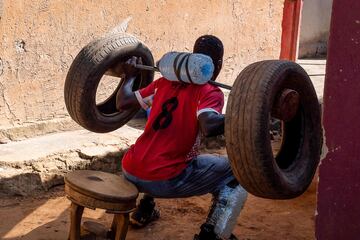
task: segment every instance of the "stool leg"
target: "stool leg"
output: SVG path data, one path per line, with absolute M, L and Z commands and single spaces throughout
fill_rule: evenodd
M 112 230 L 115 236 L 114 240 L 125 240 L 127 234 L 129 222 L 129 213 L 125 213 L 123 214 L 114 214 L 114 217 L 112 225 Z
M 84 208 L 85 207 L 76 204 L 72 202 L 71 204 L 70 211 L 70 223 L 71 223 L 69 235 L 68 240 L 79 240 L 80 238 L 80 234 L 81 220 Z

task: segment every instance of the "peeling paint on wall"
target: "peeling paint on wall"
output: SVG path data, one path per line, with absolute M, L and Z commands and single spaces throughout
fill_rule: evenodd
M 17 53 L 22 53 L 26 52 L 25 48 L 25 44 L 24 40 L 16 40 L 15 43 L 15 48 Z
M 115 27 L 109 31 L 109 32 L 104 35 L 104 37 L 108 36 L 109 35 L 121 33 L 125 33 L 128 27 L 129 23 L 132 19 L 132 17 L 130 16 L 128 17 Z
M 328 147 L 326 143 L 326 138 L 325 129 L 322 125 L 323 136 L 323 140 L 321 154 L 319 166 L 320 166 L 323 159 L 325 159 L 329 151 Z
M 0 20 L 1 20 L 3 12 L 3 10 L 4 0 L 0 0 Z
M 49 0 L 44 0 L 40 2 L 39 6 L 39 10 L 40 12 L 44 12 L 49 10 Z
M 2 59 L 0 57 L 0 77 L 2 75 L 4 71 L 4 67 Z

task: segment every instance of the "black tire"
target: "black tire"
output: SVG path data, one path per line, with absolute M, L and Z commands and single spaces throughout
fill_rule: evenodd
M 96 105 L 96 93 L 98 85 L 103 75 L 109 70 L 121 62 L 124 62 L 132 56 L 137 56 L 142 58 L 143 64 L 153 66 L 154 64 L 153 56 L 148 48 L 136 38 L 128 34 L 121 33 L 119 34 L 110 35 L 92 42 L 82 49 L 73 61 L 66 78 L 64 90 L 65 103 L 68 111 L 73 120 L 83 127 L 93 132 L 102 133 L 113 131 L 124 125 L 136 114 L 139 109 L 134 109 L 130 111 L 120 112 L 116 110 L 116 93 L 119 87 L 114 92 L 110 97 L 100 104 Z M 146 86 L 153 81 L 154 73 L 150 71 L 142 71 L 137 78 L 133 87 L 133 91 Z M 120 72 L 114 75 L 120 77 Z
M 239 182 L 248 192 L 259 197 L 274 199 L 287 199 L 294 198 L 302 194 L 309 186 L 316 171 L 319 162 L 322 143 L 322 134 L 320 108 L 316 93 L 309 77 L 302 67 L 293 62 L 270 60 L 255 63 L 244 69 L 237 78 L 230 94 L 226 111 L 225 130 L 226 145 L 233 172 Z M 274 158 L 271 145 L 270 126 L 271 110 L 278 94 L 285 88 L 292 89 L 298 92 L 300 97 L 300 105 L 295 117 L 289 121 L 283 123 L 283 137 L 280 151 Z

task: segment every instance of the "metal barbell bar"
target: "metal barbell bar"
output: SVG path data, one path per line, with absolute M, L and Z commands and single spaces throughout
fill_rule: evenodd
M 153 66 L 149 66 L 140 64 L 136 64 L 135 67 L 136 68 L 143 70 L 152 71 L 160 72 L 159 68 Z M 222 83 L 216 82 L 212 80 L 209 80 L 208 83 L 225 89 L 230 90 L 232 89 L 232 87 L 228 85 Z

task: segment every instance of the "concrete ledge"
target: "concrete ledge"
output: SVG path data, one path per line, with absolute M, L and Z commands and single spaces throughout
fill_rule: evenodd
M 30 122 L 26 123 L 16 126 L 10 125 L 12 126 L 4 126 L 0 127 L 0 144 L 4 144 L 13 141 L 18 141 L 26 139 L 51 133 L 61 132 L 73 130 L 79 130 L 82 128 L 78 124 L 73 121 L 70 117 L 64 117 L 66 118 L 61 118 L 43 121 Z
M 125 126 L 114 132 L 107 134 L 97 134 L 82 130 L 47 135 L 16 142 L 0 145 L 0 195 L 20 195 L 25 196 L 30 195 L 39 191 L 47 190 L 52 187 L 63 183 L 63 177 L 66 172 L 77 169 L 89 169 L 113 172 L 120 170 L 120 160 L 129 146 L 135 142 L 141 131 L 127 126 Z

